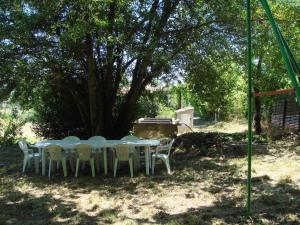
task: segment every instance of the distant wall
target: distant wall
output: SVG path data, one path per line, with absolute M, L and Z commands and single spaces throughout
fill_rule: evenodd
M 176 111 L 176 117 L 180 122 L 185 124 L 192 128 L 193 128 L 193 122 L 194 112 L 194 108 L 192 107 L 188 107 L 186 108 L 182 108 Z

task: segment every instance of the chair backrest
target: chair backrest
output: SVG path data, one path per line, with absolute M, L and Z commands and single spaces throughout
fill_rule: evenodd
M 103 141 L 107 139 L 102 136 L 94 136 L 92 137 L 91 137 L 87 140 L 94 141 Z
M 130 147 L 132 146 L 125 144 L 119 144 L 114 147 L 115 149 L 115 154 L 118 159 L 118 160 L 123 161 L 127 161 L 130 157 L 131 153 L 131 149 Z
M 168 156 L 169 156 L 172 148 L 173 142 L 174 144 L 175 139 L 171 139 L 169 143 L 168 144 Z
M 75 136 L 68 136 L 64 138 L 61 140 L 66 141 L 78 141 L 81 139 Z
M 87 144 L 79 144 L 74 147 L 74 148 L 77 154 L 78 154 L 78 158 L 82 160 L 90 160 L 92 152 L 92 148 L 93 148 L 91 145 Z
M 127 135 L 129 136 L 125 136 L 120 139 L 122 140 L 139 140 L 139 138 L 133 135 Z
M 24 152 L 27 152 L 28 150 L 28 146 L 25 140 L 26 139 L 23 139 L 19 140 L 18 144 L 20 149 Z
M 47 153 L 48 151 L 51 160 L 61 160 L 63 156 L 63 148 L 61 146 L 57 145 L 56 145 L 52 144 L 54 145 L 48 145 L 45 149 Z
M 168 157 L 170 154 L 170 152 L 172 148 L 173 142 L 174 144 L 175 139 L 172 139 L 168 141 L 168 143 L 161 145 L 160 145 L 157 147 L 159 151 L 162 151 L 167 152 Z M 162 139 L 163 141 L 164 144 L 166 140 L 166 139 Z

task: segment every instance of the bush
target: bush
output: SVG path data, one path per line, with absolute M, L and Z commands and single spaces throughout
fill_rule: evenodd
M 0 125 L 2 129 L 0 131 L 0 144 L 6 146 L 10 145 L 16 142 L 18 135 L 20 132 L 21 127 L 25 124 L 25 120 L 19 115 L 18 111 L 15 108 L 10 111 L 12 112 L 0 112 L 0 113 L 2 120 L 0 121 Z

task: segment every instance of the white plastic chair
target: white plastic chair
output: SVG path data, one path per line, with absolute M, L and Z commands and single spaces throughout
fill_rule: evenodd
M 75 157 L 73 153 L 74 152 L 68 152 L 67 154 L 67 158 L 69 159 L 72 171 L 74 172 L 74 167 Z M 79 140 L 81 139 L 76 136 L 68 136 L 64 138 L 63 137 L 62 141 L 72 142 L 81 141 Z
M 68 136 L 64 138 L 61 140 L 66 141 L 78 141 L 81 139 L 75 136 Z
M 134 168 L 135 172 L 137 172 L 137 169 L 140 168 L 141 158 L 144 158 L 144 156 L 141 157 L 141 147 L 137 147 L 131 146 L 130 149 L 133 152 L 134 156 L 135 165 Z M 130 141 L 139 140 L 141 139 L 133 135 L 128 135 L 120 139 L 124 141 Z M 137 148 L 137 152 L 136 150 Z
M 107 139 L 105 137 L 101 136 L 95 136 L 91 137 L 87 140 L 92 141 L 104 141 Z
M 164 163 L 166 167 L 168 174 L 172 173 L 171 172 L 170 167 L 170 162 L 169 158 L 171 149 L 175 139 L 172 139 L 168 144 L 164 145 L 157 146 L 156 151 L 156 152 L 152 154 L 152 174 L 154 174 L 155 164 L 156 159 L 161 159 Z M 163 153 L 160 152 L 167 152 L 167 154 Z
M 62 147 L 58 145 L 48 145 L 45 149 L 45 151 L 49 153 L 49 170 L 48 175 L 50 179 L 52 167 L 52 162 L 61 162 L 62 164 L 64 175 L 65 178 L 67 175 L 67 168 L 66 161 L 67 161 L 65 152 L 64 152 Z
M 21 139 L 18 143 L 19 147 L 22 151 L 24 153 L 23 166 L 22 172 L 24 173 L 27 165 L 30 166 L 31 164 L 31 160 L 34 160 L 35 168 L 36 173 L 39 173 L 39 163 L 41 158 L 41 154 L 39 153 L 34 153 L 33 149 L 28 148 L 28 146 L 25 140 L 23 139 Z
M 95 161 L 92 152 L 93 147 L 91 145 L 85 144 L 79 144 L 75 146 L 75 150 L 77 154 L 76 168 L 75 177 L 79 176 L 78 175 L 78 173 L 80 161 L 89 161 L 91 166 L 92 176 L 95 177 Z
M 96 168 L 98 173 L 100 170 L 100 154 L 98 151 L 95 156 L 96 164 Z M 106 139 L 105 137 L 101 136 L 95 136 L 91 137 L 87 140 L 92 141 L 105 141 Z
M 126 144 L 120 144 L 115 146 L 115 154 L 114 171 L 114 177 L 116 177 L 116 174 L 119 160 L 120 161 L 128 161 L 129 163 L 131 177 L 133 177 L 133 153 L 131 150 L 131 146 Z
M 121 140 L 126 140 L 124 141 L 133 140 L 139 140 L 139 138 L 133 135 L 128 135 L 123 137 L 122 136 Z

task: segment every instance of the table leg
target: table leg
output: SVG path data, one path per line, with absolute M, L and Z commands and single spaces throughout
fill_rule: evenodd
M 95 157 L 96 170 L 99 174 L 100 170 L 100 152 L 101 152 L 99 149 L 97 152 L 96 150 Z
M 103 148 L 104 153 L 103 151 L 104 166 L 104 172 L 106 176 L 108 172 L 108 168 L 107 165 L 108 167 L 107 162 L 107 149 L 109 148 Z
M 42 175 L 45 176 L 46 174 L 46 158 L 44 149 L 40 149 L 40 150 L 42 153 Z
M 147 177 L 149 174 L 149 150 L 150 148 L 151 147 L 147 146 L 145 148 L 145 159 L 146 173 Z
M 36 174 L 39 174 L 39 165 L 40 161 L 39 160 L 41 159 L 34 157 L 35 170 Z

